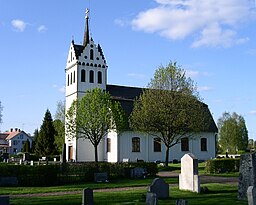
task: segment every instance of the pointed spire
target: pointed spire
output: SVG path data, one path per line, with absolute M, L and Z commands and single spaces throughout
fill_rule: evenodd
M 86 22 L 86 26 L 84 36 L 84 40 L 83 45 L 86 46 L 89 42 L 89 10 L 87 7 L 86 12 L 86 18 L 85 16 Z

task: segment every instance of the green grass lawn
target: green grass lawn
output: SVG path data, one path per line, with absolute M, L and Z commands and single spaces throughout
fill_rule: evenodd
M 164 204 L 168 205 L 175 204 L 176 199 L 186 199 L 189 201 L 189 205 L 231 205 L 245 205 L 248 203 L 245 201 L 237 201 L 237 186 L 224 184 L 204 184 L 208 187 L 209 191 L 208 193 L 200 194 L 183 191 L 178 190 L 178 187 L 170 187 L 170 198 L 165 200 L 159 200 L 159 205 Z M 145 190 L 143 189 L 128 191 L 98 192 L 94 193 L 94 200 L 95 204 L 103 205 L 106 204 L 145 204 L 145 201 L 142 201 L 142 195 L 145 195 L 146 191 L 146 187 Z M 76 195 L 51 196 L 43 197 L 19 198 L 15 198 L 11 199 L 11 204 L 16 205 L 26 204 L 27 205 L 44 205 L 48 204 L 57 205 L 61 204 L 65 205 L 70 204 L 75 205 L 81 204 L 82 200 L 81 193 Z

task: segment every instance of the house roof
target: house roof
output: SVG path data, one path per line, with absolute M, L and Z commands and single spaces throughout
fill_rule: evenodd
M 27 137 L 32 138 L 23 131 L 13 131 L 11 132 L 5 132 L 0 134 L 0 139 L 9 140 L 13 138 L 22 133 L 26 135 Z
M 125 112 L 127 116 L 131 116 L 130 115 L 133 109 L 134 103 L 135 100 L 140 97 L 140 96 L 143 92 L 143 88 L 135 87 L 131 87 L 115 85 L 106 85 L 106 91 L 109 92 L 112 97 L 112 99 L 117 101 L 120 102 L 121 105 Z M 207 105 L 203 103 L 206 113 L 206 119 L 209 121 L 208 126 L 207 126 L 201 131 L 209 132 L 213 132 L 217 133 L 218 131 L 218 129 L 214 120 Z
M 0 133 L 0 140 L 5 140 L 8 135 L 9 134 Z

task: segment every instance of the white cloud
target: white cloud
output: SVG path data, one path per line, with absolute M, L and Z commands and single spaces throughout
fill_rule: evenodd
M 254 115 L 256 115 L 256 110 L 253 110 L 249 112 L 249 114 Z
M 65 92 L 65 86 L 61 86 L 63 87 L 59 88 L 59 91 L 64 94 Z
M 186 70 L 185 73 L 186 73 L 186 77 L 195 78 L 193 77 L 198 77 L 199 75 L 199 71 L 190 70 Z
M 213 88 L 206 86 L 200 86 L 196 89 L 199 91 L 209 91 L 213 90 Z
M 28 24 L 23 21 L 24 20 L 17 19 L 15 19 L 11 21 L 11 23 L 15 30 L 18 31 L 23 32 L 25 29 L 27 25 Z
M 240 44 L 249 40 L 247 37 L 239 38 L 236 30 L 240 24 L 251 19 L 253 15 L 255 18 L 255 6 L 254 1 L 250 0 L 224 0 L 226 1 L 206 0 L 154 0 L 158 3 L 157 7 L 140 12 L 132 22 L 132 25 L 134 29 L 152 33 L 157 33 L 162 36 L 172 40 L 184 39 L 189 36 L 197 36 L 197 39 L 192 43 L 192 47 L 207 46 L 217 46 L 228 47 L 234 44 Z
M 45 25 L 40 25 L 37 29 L 38 32 L 45 32 L 47 29 Z

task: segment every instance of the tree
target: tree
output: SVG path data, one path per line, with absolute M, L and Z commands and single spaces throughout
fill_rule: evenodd
M 98 146 L 100 142 L 107 133 L 109 129 L 114 129 L 120 132 L 124 124 L 124 119 L 125 119 L 122 115 L 122 111 L 120 106 L 116 102 L 111 100 L 110 94 L 104 91 L 99 88 L 94 88 L 96 89 L 88 90 L 81 100 L 75 100 L 67 112 L 66 126 L 66 130 L 68 137 L 73 138 L 79 138 L 88 139 L 94 147 L 95 162 L 98 162 Z
M 246 150 L 248 145 L 248 133 L 245 122 L 244 118 L 240 115 L 234 112 L 231 114 L 227 112 L 224 112 L 221 118 L 220 117 L 218 121 L 219 135 L 219 143 L 223 150 L 228 152 L 235 153 L 239 150 Z
M 181 138 L 185 137 L 191 137 L 194 132 L 201 131 L 209 125 L 209 115 L 207 106 L 200 101 L 196 89 L 196 87 L 191 79 L 185 76 L 185 71 L 175 63 L 170 62 L 166 67 L 160 66 L 156 71 L 154 77 L 149 84 L 147 89 L 145 89 L 140 97 L 135 102 L 133 111 L 130 118 L 130 125 L 135 130 L 147 132 L 149 135 L 159 137 L 166 147 L 165 165 L 168 166 L 170 148 L 180 142 Z
M 62 151 L 62 147 L 65 142 L 65 102 L 63 101 L 58 101 L 57 103 L 57 107 L 55 115 L 55 119 L 53 123 L 54 125 L 55 130 L 55 134 L 54 139 L 55 137 L 55 142 L 54 142 L 58 153 L 61 153 Z
M 38 155 L 44 156 L 48 156 L 55 153 L 54 137 L 55 131 L 51 114 L 49 110 L 47 109 L 45 114 L 43 122 L 40 128 L 39 135 L 37 138 L 35 148 L 35 153 Z
M 2 122 L 2 114 L 3 108 L 1 104 L 1 100 L 0 103 L 0 125 Z
M 53 122 L 54 127 L 55 131 L 54 139 L 55 139 L 54 143 L 56 147 L 56 149 L 59 154 L 62 153 L 62 147 L 65 142 L 65 125 L 61 120 L 57 119 L 56 118 Z
M 31 152 L 30 145 L 30 143 L 28 139 L 23 145 L 22 150 L 20 151 L 25 152 Z
M 32 148 L 31 152 L 34 153 L 35 153 L 35 148 L 36 144 L 39 134 L 39 133 L 38 129 L 35 129 L 34 131 L 32 144 Z

